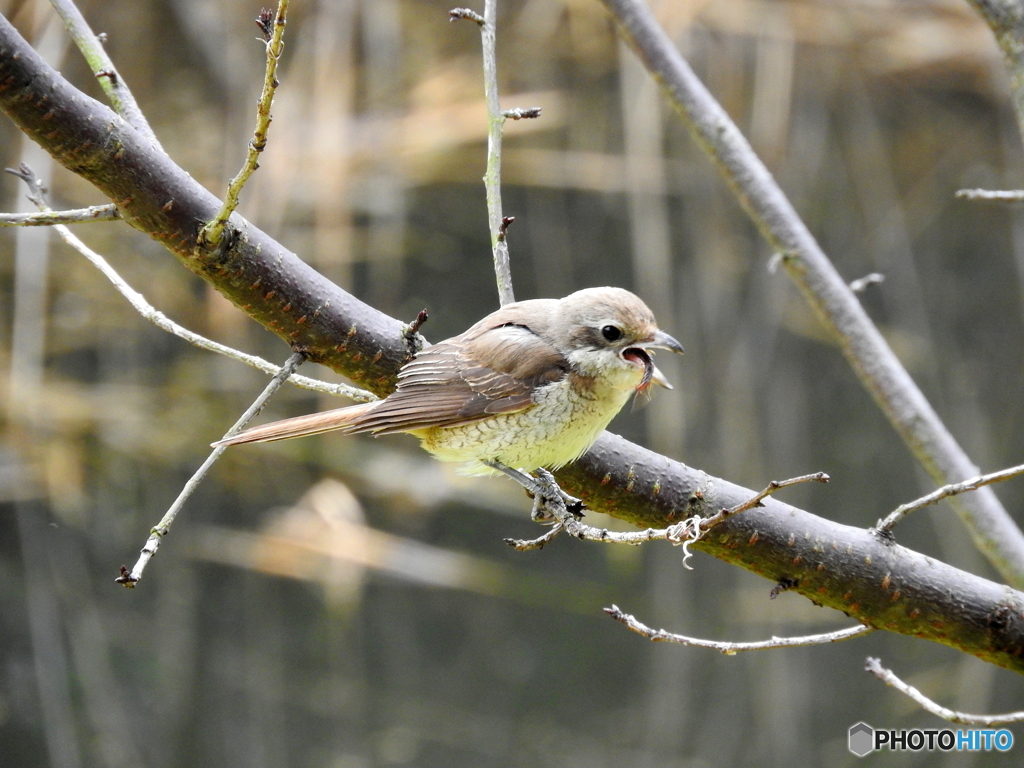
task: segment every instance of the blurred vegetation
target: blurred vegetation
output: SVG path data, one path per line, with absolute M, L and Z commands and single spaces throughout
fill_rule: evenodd
M 5 765 L 119 766 L 647 766 L 852 764 L 845 730 L 860 719 L 879 727 L 941 727 L 860 670 L 870 653 L 946 706 L 979 712 L 1021 709 L 1020 679 L 949 649 L 881 633 L 841 645 L 734 657 L 646 643 L 600 613 L 612 601 L 650 624 L 698 636 L 741 640 L 838 628 L 845 619 L 790 593 L 768 601 L 769 583 L 698 554 L 688 572 L 670 547 L 611 548 L 560 540 L 541 552 L 515 554 L 500 539 L 536 535 L 525 498 L 504 479 L 460 480 L 405 438 L 318 438 L 230 450 L 188 506 L 135 592 L 112 583 L 215 440 L 263 386 L 259 373 L 192 348 L 149 325 L 79 256 L 43 232 L 0 232 L 0 754 Z M 543 106 L 542 119 L 507 123 L 504 196 L 517 297 L 558 296 L 591 284 L 634 288 L 688 350 L 682 361 L 658 359 L 677 389 L 616 420 L 612 430 L 749 488 L 805 472 L 827 471 L 831 484 L 791 489 L 784 498 L 831 519 L 864 526 L 931 487 L 784 276 L 768 270 L 769 252 L 592 0 L 504 0 L 497 37 L 503 106 Z M 1006 75 L 990 32 L 961 0 L 668 0 L 652 3 L 686 57 L 758 149 L 845 278 L 884 273 L 862 296 L 865 306 L 968 453 L 986 471 L 1021 462 L 1023 455 L 1024 218 L 1018 209 L 955 200 L 957 188 L 1024 186 L 1024 152 L 1008 104 Z M 432 0 L 293 1 L 269 146 L 243 196 L 242 213 L 340 284 L 389 314 L 408 319 L 429 308 L 428 338 L 451 336 L 496 307 L 482 188 L 486 123 L 476 25 L 447 22 L 449 6 Z M 242 162 L 264 69 L 253 4 L 230 0 L 95 0 L 80 3 L 173 159 L 217 194 Z M 144 236 L 119 223 L 82 225 L 77 231 L 159 309 L 203 335 L 283 363 L 288 351 Z M 0 0 L 0 9 L 80 87 L 99 98 L 96 82 L 39 0 Z M 899 529 L 902 543 L 993 578 L 949 509 L 924 510 Z M 57 168 L 50 183 L 56 208 L 105 202 L 84 182 Z M 267 410 L 274 418 L 338 404 L 290 387 Z M 16 129 L 0 120 L 0 162 L 15 167 L 27 150 Z M 7 175 L 0 184 L 2 210 L 18 210 L 25 192 Z M 1012 513 L 1024 495 L 1019 481 L 996 489 Z M 891 764 L 947 764 L 939 755 L 892 757 Z M 1014 753 L 979 757 L 986 765 L 1011 764 Z

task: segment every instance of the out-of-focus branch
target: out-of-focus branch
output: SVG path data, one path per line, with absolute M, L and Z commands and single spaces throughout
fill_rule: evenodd
M 198 228 L 215 214 L 219 202 L 139 134 L 54 72 L 0 15 L 0 109 L 62 164 L 92 183 L 115 202 L 129 223 L 157 239 L 252 317 L 316 360 L 382 394 L 392 390 L 397 371 L 419 339 L 407 337 L 405 324 L 367 306 L 317 274 L 284 247 L 251 224 L 232 246 L 214 254 L 197 246 Z M 1024 673 L 1024 594 L 881 539 L 866 530 L 840 525 L 770 498 L 763 505 L 726 520 L 693 548 L 740 566 L 873 627 L 946 644 L 1000 666 Z M 735 506 L 751 498 L 753 493 L 605 432 L 586 455 L 557 473 L 558 484 L 584 499 L 588 506 L 642 527 L 663 528 L 688 517 Z
M 46 226 L 119 220 L 121 216 L 116 207 L 111 204 L 93 206 L 86 208 L 57 211 L 49 210 L 36 213 L 0 213 L 0 227 L 27 226 Z
M 510 259 L 505 234 L 509 223 L 503 215 L 501 196 L 501 157 L 503 128 L 506 117 L 501 109 L 498 93 L 496 50 L 496 34 L 497 0 L 485 0 L 483 17 L 468 9 L 454 8 L 449 14 L 450 20 L 469 19 L 480 25 L 482 41 L 485 96 L 488 113 L 488 141 L 487 163 L 484 181 L 494 265 L 501 306 L 515 301 L 510 268 Z
M 780 254 L 782 264 L 820 319 L 831 332 L 858 376 L 929 475 L 939 484 L 953 483 L 978 474 L 978 470 L 940 419 L 807 228 L 788 199 L 731 119 L 693 72 L 642 0 L 602 0 L 616 21 L 622 35 L 656 79 L 701 148 L 710 157 L 737 198 L 769 244 Z M 979 548 L 1009 583 L 1024 587 L 1024 535 L 989 488 L 952 502 Z
M 968 0 L 990 27 L 1003 54 L 1010 77 L 1011 98 L 1018 127 L 1024 139 L 1024 5 L 1018 0 Z
M 1024 712 L 1014 712 L 995 715 L 978 715 L 955 711 L 942 706 L 922 694 L 919 690 L 903 681 L 889 669 L 882 667 L 879 658 L 868 657 L 866 661 L 865 670 L 870 672 L 891 687 L 896 689 L 916 702 L 927 711 L 941 718 L 952 722 L 975 725 L 983 725 L 987 726 L 1024 721 Z
M 955 192 L 955 197 L 972 201 L 977 201 L 1003 203 L 1017 203 L 1024 202 L 1024 190 L 997 190 L 975 189 L 962 189 Z
M 256 21 L 263 33 L 266 46 L 266 58 L 265 77 L 261 95 L 257 103 L 257 119 L 253 139 L 249 142 L 246 160 L 236 176 L 229 183 L 223 205 L 214 218 L 203 227 L 200 234 L 201 241 L 208 246 L 218 246 L 223 238 L 228 221 L 238 205 L 241 191 L 247 181 L 259 166 L 259 157 L 266 147 L 268 130 L 272 119 L 271 110 L 274 94 L 279 83 L 276 74 L 283 48 L 283 37 L 289 0 L 279 0 L 276 15 L 264 8 Z
M 117 70 L 98 37 L 92 30 L 73 0 L 51 0 L 51 4 L 61 17 L 70 35 L 96 77 L 100 85 L 116 112 L 157 147 L 161 146 L 159 142 L 123 78 Z

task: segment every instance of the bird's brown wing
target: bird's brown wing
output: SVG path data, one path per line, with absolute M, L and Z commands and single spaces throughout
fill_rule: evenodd
M 481 331 L 475 328 L 465 334 L 427 348 L 401 370 L 396 391 L 341 428 L 346 433 L 366 432 L 381 433 L 404 432 L 438 426 L 455 426 L 473 422 L 494 414 L 520 411 L 534 406 L 532 394 L 538 386 L 558 381 L 566 375 L 568 362 L 559 351 L 523 325 L 507 324 Z

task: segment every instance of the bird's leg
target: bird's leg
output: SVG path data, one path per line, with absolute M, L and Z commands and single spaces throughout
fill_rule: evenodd
M 583 502 L 567 493 L 559 487 L 552 474 L 543 468 L 538 468 L 533 476 L 497 461 L 484 461 L 487 465 L 513 479 L 532 495 L 534 500 L 531 516 L 537 522 L 551 522 L 556 519 L 569 515 L 579 518 L 582 514 Z

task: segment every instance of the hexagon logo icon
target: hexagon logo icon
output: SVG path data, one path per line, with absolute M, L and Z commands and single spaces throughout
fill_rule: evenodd
M 874 728 L 863 722 L 859 722 L 849 728 L 848 737 L 848 747 L 850 752 L 859 757 L 863 757 L 873 751 L 873 738 Z

